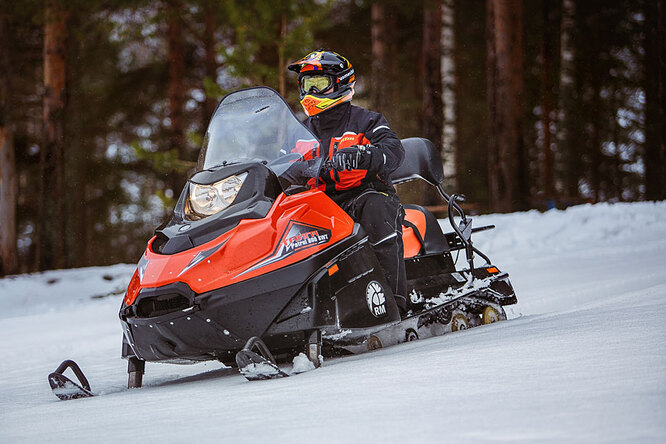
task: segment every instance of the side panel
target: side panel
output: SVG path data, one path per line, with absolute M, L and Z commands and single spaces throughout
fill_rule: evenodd
M 303 285 L 300 292 L 282 312 L 267 333 L 271 335 L 277 335 L 294 331 L 316 328 L 333 331 L 337 329 L 363 329 L 397 321 L 401 318 L 389 286 L 373 251 L 369 244 L 364 241 L 351 248 L 325 268 L 313 275 L 312 279 Z

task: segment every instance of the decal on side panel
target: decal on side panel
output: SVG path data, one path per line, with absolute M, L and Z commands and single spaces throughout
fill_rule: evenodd
M 304 223 L 291 220 L 282 234 L 275 250 L 264 260 L 236 276 L 236 277 L 257 269 L 284 259 L 302 250 L 328 243 L 331 238 L 331 230 Z

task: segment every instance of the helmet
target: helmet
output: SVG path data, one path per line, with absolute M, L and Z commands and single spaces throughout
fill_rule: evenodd
M 345 102 L 350 101 L 354 93 L 355 73 L 351 63 L 344 57 L 332 51 L 316 50 L 297 61 L 288 65 L 288 69 L 298 73 L 298 80 L 301 104 L 308 115 L 312 116 Z

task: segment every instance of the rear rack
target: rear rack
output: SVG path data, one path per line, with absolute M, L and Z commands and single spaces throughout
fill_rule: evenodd
M 457 233 L 453 232 L 445 233 L 445 237 L 451 251 L 457 251 L 455 250 L 465 249 L 466 245 Z M 486 226 L 472 228 L 472 233 L 475 233 L 489 230 L 495 228 L 495 225 L 488 225 Z

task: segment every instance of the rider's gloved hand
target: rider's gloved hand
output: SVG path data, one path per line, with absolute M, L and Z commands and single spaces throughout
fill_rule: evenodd
M 350 171 L 356 169 L 369 169 L 372 162 L 372 145 L 355 145 L 336 151 L 333 155 L 331 160 L 334 168 L 337 171 L 341 171 L 345 170 Z

